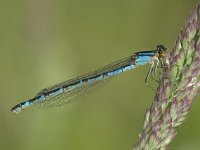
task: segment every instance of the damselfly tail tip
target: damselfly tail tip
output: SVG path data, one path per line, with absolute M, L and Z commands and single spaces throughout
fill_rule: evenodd
M 17 114 L 23 109 L 17 105 L 15 106 L 10 110 L 12 113 Z

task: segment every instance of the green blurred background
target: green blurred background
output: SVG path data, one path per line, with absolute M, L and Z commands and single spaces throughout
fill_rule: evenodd
M 49 109 L 36 109 L 25 111 L 16 116 L 10 112 L 10 108 L 14 105 L 20 102 L 33 97 L 39 90 L 53 84 L 75 77 L 104 66 L 112 62 L 127 56 L 139 50 L 154 49 L 157 44 L 162 43 L 171 48 L 174 44 L 180 30 L 184 25 L 189 13 L 195 6 L 197 0 L 114 0 L 0 0 L 0 7 L 0 80 L 0 149 L 5 150 L 32 150 L 45 149 L 52 150 L 56 149 L 61 150 L 130 150 L 138 138 L 138 134 L 142 131 L 142 127 L 145 110 L 149 107 L 154 97 L 155 93 L 145 85 L 144 80 L 148 70 L 149 66 L 144 66 L 120 75 L 103 87 L 77 102 L 57 108 Z M 200 118 L 200 101 L 196 100 L 188 117 L 185 123 L 178 128 L 178 133 L 171 145 L 172 149 L 181 150 L 196 150 L 200 149 L 200 132 L 199 128 Z

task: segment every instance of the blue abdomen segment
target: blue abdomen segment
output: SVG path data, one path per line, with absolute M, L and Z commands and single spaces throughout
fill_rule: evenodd
M 64 92 L 64 90 L 61 86 L 60 88 L 56 88 L 56 89 L 52 91 L 48 91 L 50 92 L 45 94 L 51 97 L 57 96 L 58 95 Z
M 28 100 L 26 101 L 21 103 L 15 106 L 11 109 L 12 112 L 16 114 L 20 112 L 22 110 L 31 106 L 31 104 L 30 100 Z
M 127 65 L 112 71 L 108 72 L 107 75 L 110 76 L 114 76 L 124 72 L 135 68 L 135 66 L 131 64 L 132 65 Z
M 22 110 L 30 107 L 31 106 L 36 104 L 37 103 L 43 103 L 43 101 L 44 101 L 51 97 L 55 97 L 55 96 L 59 95 L 64 92 L 63 88 L 58 88 L 56 89 L 55 89 L 46 93 L 42 93 L 34 98 L 23 102 L 15 106 L 11 109 L 12 112 L 16 114 L 18 113 Z
M 152 57 L 150 56 L 138 56 L 136 62 L 137 65 L 143 65 L 147 63 L 151 62 Z

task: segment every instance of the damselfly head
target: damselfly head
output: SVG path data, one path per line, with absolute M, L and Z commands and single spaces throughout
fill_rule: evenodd
M 168 49 L 166 47 L 161 44 L 159 45 L 157 45 L 157 50 L 160 51 L 166 51 Z
M 165 56 L 167 48 L 161 44 L 159 45 L 157 45 L 157 51 L 160 59 L 161 58 L 165 57 Z

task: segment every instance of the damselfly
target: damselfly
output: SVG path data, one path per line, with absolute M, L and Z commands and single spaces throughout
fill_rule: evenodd
M 105 82 L 111 78 L 119 74 L 124 72 L 146 64 L 151 64 L 149 71 L 146 77 L 145 81 L 146 83 L 150 74 L 154 75 L 160 62 L 162 66 L 162 60 L 164 57 L 166 52 L 166 48 L 162 45 L 158 45 L 156 49 L 151 51 L 144 51 L 135 53 L 132 55 L 128 57 L 115 62 L 105 67 L 95 71 L 78 77 L 61 83 L 55 85 L 44 89 L 38 93 L 35 97 L 29 100 L 20 103 L 15 106 L 11 109 L 12 112 L 16 114 L 20 112 L 21 110 L 35 106 L 44 107 L 49 107 L 58 106 L 69 103 L 79 95 L 82 95 L 88 92 L 90 89 L 98 86 Z

